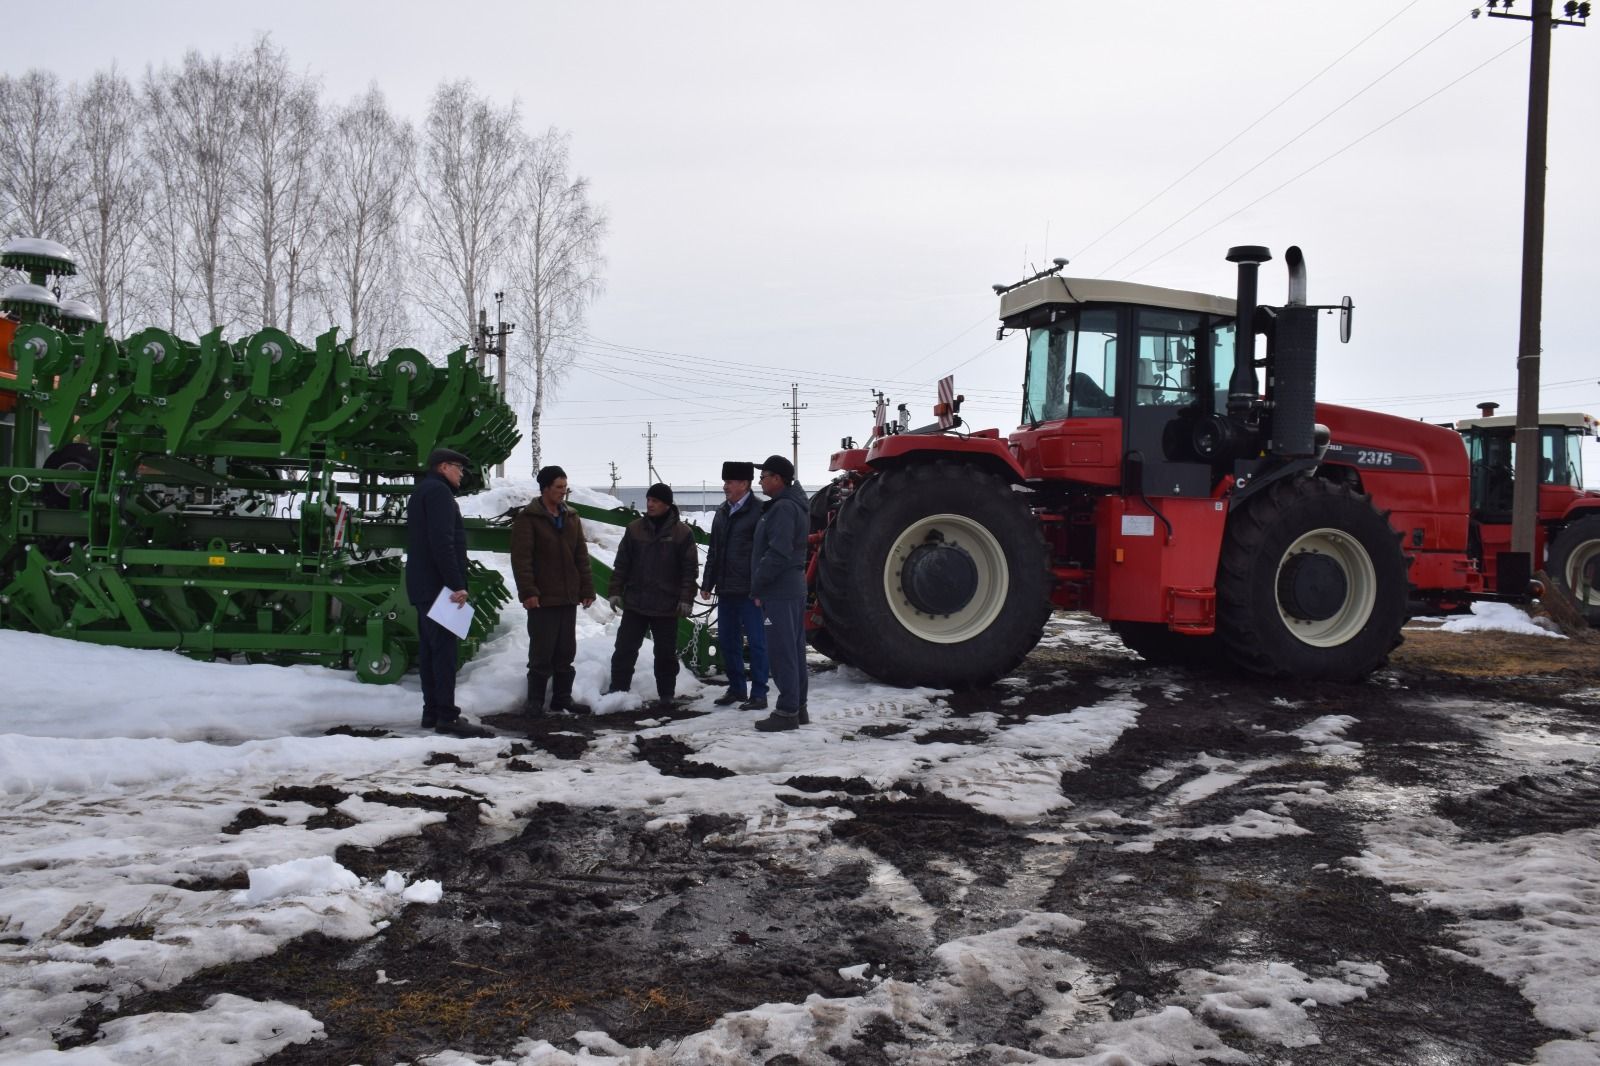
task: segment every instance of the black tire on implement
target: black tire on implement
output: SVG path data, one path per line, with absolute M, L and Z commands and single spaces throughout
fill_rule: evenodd
M 1038 522 L 1024 500 L 1001 478 L 969 464 L 942 460 L 912 464 L 871 477 L 844 501 L 823 544 L 817 572 L 826 631 L 852 664 L 891 685 L 967 688 L 988 684 L 1013 669 L 1037 644 L 1051 610 L 1046 551 Z
M 1320 681 L 1355 681 L 1381 666 L 1400 641 L 1408 597 L 1407 562 L 1397 535 L 1369 498 L 1344 485 L 1317 478 L 1296 477 L 1270 485 L 1229 518 L 1217 578 L 1217 636 L 1229 658 L 1246 670 L 1262 675 Z
M 1591 626 L 1600 626 L 1600 514 L 1593 514 L 1571 523 L 1558 533 L 1550 545 L 1546 569 L 1551 579 L 1571 595 Z

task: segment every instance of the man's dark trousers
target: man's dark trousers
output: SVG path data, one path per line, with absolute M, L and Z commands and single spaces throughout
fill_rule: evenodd
M 418 606 L 419 653 L 418 664 L 423 696 L 423 716 L 438 723 L 446 723 L 460 716 L 454 702 L 459 638 L 443 626 L 427 617 L 428 607 Z
M 804 625 L 804 599 L 764 599 L 761 605 L 766 617 L 768 644 L 772 680 L 779 691 L 774 711 L 781 715 L 796 715 L 806 704 L 808 689 L 808 675 L 806 665 L 806 639 Z
M 528 612 L 528 629 L 530 641 L 528 676 L 528 704 L 531 711 L 542 709 L 547 684 L 553 680 L 552 705 L 561 705 L 570 700 L 575 676 L 574 662 L 576 650 L 575 625 L 577 605 L 534 608 Z
M 654 645 L 654 673 L 658 697 L 669 703 L 675 695 L 678 666 L 676 654 L 677 616 L 653 617 L 625 609 L 619 627 L 611 667 L 612 689 L 628 688 L 645 633 L 649 632 Z
M 718 639 L 727 669 L 730 693 L 747 694 L 750 698 L 766 698 L 768 692 L 769 664 L 762 610 L 745 593 L 720 596 L 717 614 Z M 747 638 L 750 647 L 749 684 L 748 688 L 742 645 Z

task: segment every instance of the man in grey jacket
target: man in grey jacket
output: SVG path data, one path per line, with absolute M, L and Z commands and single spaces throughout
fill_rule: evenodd
M 806 709 L 807 679 L 804 613 L 806 596 L 805 569 L 809 527 L 808 498 L 796 481 L 793 464 L 780 455 L 773 455 L 759 465 L 761 490 L 768 496 L 755 530 L 750 594 L 765 616 L 771 672 L 778 695 L 773 715 L 755 722 L 760 731 L 792 730 L 809 721 Z

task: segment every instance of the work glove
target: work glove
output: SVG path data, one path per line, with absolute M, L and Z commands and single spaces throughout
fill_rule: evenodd
M 607 598 L 609 604 L 614 611 L 620 613 L 623 609 L 623 598 L 619 595 L 613 595 Z
M 678 614 L 683 617 L 689 617 L 693 610 L 693 602 L 690 600 L 680 601 L 678 608 Z

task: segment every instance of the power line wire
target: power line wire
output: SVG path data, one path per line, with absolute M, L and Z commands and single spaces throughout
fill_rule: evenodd
M 1188 219 L 1254 172 L 1365 94 L 1464 23 L 1464 18 L 1455 22 L 1383 73 L 1222 186 L 1205 199 L 1134 247 L 1107 266 L 1102 273 L 1108 275 L 1121 263 L 1128 259 L 1161 236 Z
M 1420 0 L 1413 1 L 1391 16 L 1276 104 L 1142 204 L 1073 254 L 1072 258 L 1076 260 L 1142 212 L 1266 120 L 1416 5 Z

